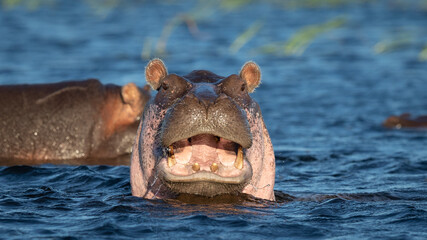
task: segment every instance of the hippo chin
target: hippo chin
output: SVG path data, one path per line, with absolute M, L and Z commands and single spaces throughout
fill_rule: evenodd
M 168 74 L 165 66 L 161 60 L 155 58 L 146 66 L 146 79 L 153 89 L 158 91 L 155 97 L 146 105 L 133 148 L 131 163 L 131 183 L 133 195 L 146 198 L 171 198 L 181 194 L 192 194 L 210 197 L 223 194 L 234 194 L 243 193 L 267 200 L 274 200 L 275 158 L 269 135 L 264 123 L 259 106 L 249 95 L 260 83 L 260 69 L 254 62 L 248 62 L 242 68 L 239 75 L 234 74 L 227 77 L 221 77 L 211 72 L 202 70 L 194 71 L 184 77 L 173 74 Z

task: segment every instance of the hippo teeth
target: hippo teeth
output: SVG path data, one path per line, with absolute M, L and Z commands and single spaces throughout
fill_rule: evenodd
M 212 173 L 217 173 L 221 174 L 225 171 L 232 171 L 231 169 L 225 170 L 229 167 L 233 168 L 236 170 L 243 170 L 244 166 L 244 155 L 243 146 L 229 140 L 213 135 L 206 134 L 202 135 L 197 135 L 190 138 L 184 139 L 174 143 L 164 149 L 164 153 L 167 160 L 167 166 L 174 169 L 174 171 L 181 171 L 176 169 L 186 168 L 192 172 L 209 171 Z M 173 168 L 179 163 L 179 168 Z
M 173 167 L 176 163 L 175 154 L 174 156 L 173 146 L 171 146 L 173 145 L 169 146 L 167 150 L 168 152 L 168 165 L 169 167 Z
M 234 163 L 234 167 L 240 170 L 243 168 L 243 162 L 244 164 L 243 157 L 243 151 L 242 146 L 239 146 L 236 159 Z
M 218 164 L 216 163 L 212 163 L 212 166 L 211 164 L 210 169 L 212 172 L 216 172 L 218 169 Z
M 193 171 L 198 172 L 200 169 L 200 165 L 198 163 L 194 163 L 192 167 Z

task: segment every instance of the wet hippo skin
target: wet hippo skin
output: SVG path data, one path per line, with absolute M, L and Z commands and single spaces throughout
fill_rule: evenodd
M 412 119 L 410 117 L 412 116 L 408 113 L 404 113 L 399 116 L 391 116 L 388 118 L 383 122 L 383 126 L 390 128 L 399 128 L 397 129 L 404 128 L 427 128 L 427 116 L 420 116 L 416 118 Z
M 114 158 L 121 155 L 130 153 L 136 132 L 139 120 L 145 104 L 149 98 L 150 91 L 147 85 L 143 90 L 131 82 L 123 87 L 114 85 L 102 85 L 97 79 L 90 79 L 85 81 L 74 81 L 49 84 L 25 85 L 14 85 L 0 86 L 0 158 L 4 159 L 31 160 L 35 163 L 50 160 L 101 158 Z
M 154 59 L 146 66 L 146 80 L 157 93 L 144 109 L 143 119 L 140 124 L 133 149 L 131 163 L 131 186 L 133 195 L 146 198 L 171 198 L 184 194 L 198 195 L 208 197 L 219 195 L 244 193 L 261 199 L 274 200 L 275 157 L 269 135 L 263 120 L 259 106 L 249 95 L 260 83 L 261 75 L 259 67 L 253 62 L 246 63 L 242 68 L 239 75 L 233 74 L 226 78 L 204 70 L 193 71 L 184 77 L 168 73 L 162 60 Z

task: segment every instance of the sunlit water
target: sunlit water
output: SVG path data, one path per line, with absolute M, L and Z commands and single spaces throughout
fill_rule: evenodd
M 254 3 L 235 9 L 224 9 L 217 5 L 205 7 L 194 2 L 179 2 L 155 3 L 131 1 L 112 7 L 94 7 L 87 1 L 53 1 L 53 5 L 47 4 L 31 10 L 25 7 L 1 8 L 0 15 L 0 84 L 41 83 L 95 77 L 106 83 L 124 84 L 131 81 L 143 86 L 143 68 L 148 59 L 140 59 L 143 48 L 147 57 L 162 56 L 171 72 L 184 74 L 194 69 L 207 69 L 223 75 L 236 73 L 245 61 L 254 60 L 261 66 L 263 83 L 252 96 L 259 102 L 275 148 L 277 169 L 275 188 L 280 202 L 272 203 L 243 198 L 227 203 L 179 201 L 152 201 L 131 197 L 128 166 L 78 166 L 54 165 L 0 167 L 0 238 L 141 238 L 203 238 L 207 236 L 220 239 L 321 238 L 363 239 L 367 238 L 414 239 L 427 239 L 427 130 L 389 130 L 381 127 L 381 122 L 389 115 L 410 112 L 415 115 L 427 114 L 427 62 L 419 55 L 427 43 L 427 9 L 422 1 L 368 1 L 364 3 L 331 6 L 286 8 L 280 5 Z M 287 41 L 304 26 L 327 22 L 337 17 L 345 18 L 345 24 L 315 38 L 301 55 L 286 55 L 280 49 L 272 55 L 258 50 L 265 44 Z M 197 30 L 185 24 L 177 24 L 166 38 L 166 55 L 156 53 L 156 43 L 173 17 L 184 12 L 197 13 Z M 234 54 L 230 50 L 233 41 L 256 21 L 263 24 L 260 30 Z

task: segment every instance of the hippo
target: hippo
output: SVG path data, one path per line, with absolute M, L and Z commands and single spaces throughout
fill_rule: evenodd
M 138 130 L 131 157 L 130 178 L 132 195 L 149 199 L 167 199 L 179 197 L 180 195 L 199 196 L 210 198 L 215 196 L 242 195 L 274 201 L 275 165 L 275 158 L 272 144 L 258 104 L 249 96 L 261 82 L 261 70 L 255 62 L 248 62 L 243 66 L 239 74 L 233 74 L 225 78 L 205 70 L 196 70 L 184 76 L 169 74 L 163 62 L 159 59 L 153 59 L 147 65 L 145 71 L 146 81 L 157 93 L 146 105 Z
M 396 129 L 405 128 L 426 128 L 427 126 L 427 116 L 420 116 L 414 119 L 410 119 L 410 116 L 411 117 L 409 113 L 405 113 L 398 116 L 391 116 L 386 119 L 383 123 L 383 126 L 389 128 L 398 128 Z
M 126 154 L 130 156 L 131 149 L 135 138 L 138 125 L 145 103 L 150 99 L 150 87 L 139 88 L 133 82 L 122 87 L 114 85 L 102 85 L 98 79 L 89 79 L 84 81 L 72 81 L 48 84 L 22 85 L 6 85 L 0 86 L 0 143 L 1 147 L 0 154 L 1 159 L 30 160 L 34 163 L 43 163 L 49 160 L 54 160 L 100 158 L 113 158 Z

